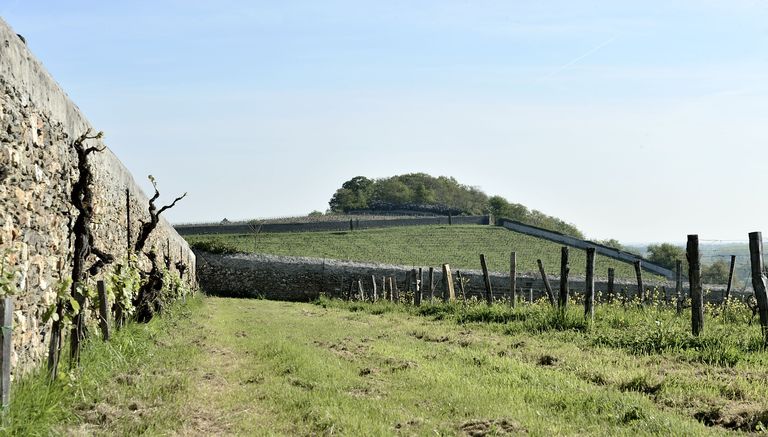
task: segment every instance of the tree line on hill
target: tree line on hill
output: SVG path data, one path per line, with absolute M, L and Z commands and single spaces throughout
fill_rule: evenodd
M 682 261 L 682 271 L 684 275 L 688 275 L 688 265 L 685 248 L 669 243 L 662 243 L 658 244 L 652 244 L 647 247 L 647 258 L 649 261 L 672 270 L 676 268 L 677 259 Z M 724 259 L 719 259 L 707 264 L 702 264 L 701 269 L 701 279 L 704 284 L 727 284 L 730 267 L 729 262 Z
M 496 219 L 505 218 L 583 239 L 584 235 L 575 225 L 537 210 L 532 210 L 521 204 L 512 202 L 499 195 L 489 196 L 478 188 L 461 184 L 455 178 L 443 176 L 436 177 L 423 173 L 412 173 L 402 175 L 373 179 L 362 176 L 357 176 L 345 182 L 333 195 L 329 202 L 331 213 L 376 213 L 383 214 L 401 212 L 452 215 L 470 215 L 489 214 Z M 687 275 L 687 265 L 684 248 L 668 243 L 648 245 L 646 257 L 649 261 L 673 270 L 678 259 L 683 260 L 683 273 Z M 702 281 L 706 283 L 721 284 L 727 282 L 729 266 L 725 260 L 719 260 L 702 267 Z M 620 242 L 614 239 L 595 241 L 610 247 L 639 254 L 631 248 L 624 247 Z
M 511 202 L 500 196 L 489 196 L 478 188 L 460 184 L 455 178 L 442 176 L 436 177 L 423 173 L 412 173 L 384 178 L 372 179 L 362 176 L 357 176 L 343 183 L 329 201 L 330 211 L 337 213 L 381 213 L 401 211 L 447 215 L 469 215 L 490 214 L 495 218 L 506 218 L 579 238 L 584 238 L 583 233 L 574 225 L 556 217 L 550 216 L 537 210 L 529 210 L 526 206 Z

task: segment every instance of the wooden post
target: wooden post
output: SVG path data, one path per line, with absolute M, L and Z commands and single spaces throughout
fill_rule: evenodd
M 449 226 L 452 225 L 452 217 L 451 213 L 448 213 L 448 224 Z
M 417 283 L 419 297 L 419 301 L 422 302 L 423 300 L 424 278 L 423 268 L 419 266 L 418 273 L 418 285 Z
M 364 301 L 365 299 L 365 294 L 361 279 L 358 279 L 357 284 L 358 286 L 359 300 Z
M 428 274 L 429 287 L 430 297 L 430 303 L 434 303 L 435 286 L 434 275 L 434 268 L 430 266 Z
M 511 302 L 512 308 L 516 306 L 517 297 L 516 288 L 516 252 L 512 251 L 510 257 L 510 280 Z
M 421 294 L 419 288 L 419 282 L 416 269 L 411 269 L 411 282 L 413 290 L 414 302 L 415 305 L 421 305 Z M 411 285 L 408 286 L 411 288 Z
M 729 273 L 727 285 L 723 302 L 725 305 L 730 297 L 731 292 L 734 273 L 736 259 L 736 255 L 731 255 Z
M 758 311 L 762 330 L 764 338 L 764 345 L 768 345 L 768 293 L 766 289 L 766 278 L 764 273 L 763 250 L 763 245 L 761 232 L 753 232 L 749 234 L 749 240 L 750 256 L 753 288 L 758 307 Z
M 537 262 L 542 280 L 544 284 L 547 295 L 551 305 L 554 307 L 556 306 L 556 301 L 550 284 L 543 265 L 541 259 L 537 259 Z
M 375 303 L 378 299 L 378 295 L 377 284 L 376 280 L 375 275 L 371 275 L 372 287 L 372 301 Z
M 2 348 L 0 351 L 0 399 L 4 410 L 8 407 L 10 399 L 10 387 L 12 344 L 13 320 L 13 315 L 14 305 L 11 297 L 6 297 L 0 300 L 0 326 L 2 329 Z
M 110 337 L 109 326 L 109 305 L 105 283 L 102 279 L 97 282 L 97 288 L 99 300 L 99 314 L 100 318 L 99 322 L 104 342 L 105 341 L 109 341 Z
M 444 294 L 449 302 L 455 301 L 455 294 L 454 287 L 451 270 L 449 264 L 442 264 L 443 275 L 444 289 Z
M 533 303 L 533 287 L 529 288 L 529 303 Z
M 612 302 L 615 296 L 615 268 L 608 268 L 608 277 L 607 288 L 608 302 Z
M 390 284 L 391 288 L 393 285 L 393 293 L 395 302 L 399 303 L 400 299 L 398 284 L 396 280 L 394 280 L 394 282 L 392 277 L 390 277 Z
M 686 254 L 689 265 L 689 276 L 691 303 L 691 320 L 692 334 L 697 337 L 703 330 L 704 325 L 703 322 L 703 296 L 702 292 L 699 248 L 698 235 L 688 235 Z
M 382 294 L 382 298 L 383 300 L 387 300 L 388 299 L 387 290 L 387 285 L 385 276 L 382 276 L 381 279 L 382 280 L 381 284 Z
M 484 254 L 480 254 L 480 259 L 483 276 L 486 293 L 486 300 L 488 305 L 491 305 L 493 302 L 493 295 L 492 288 L 488 272 L 486 261 Z
M 351 218 L 350 217 L 349 223 L 349 227 L 350 231 L 353 231 L 354 229 L 353 223 L 353 219 Z
M 172 265 L 172 258 L 170 246 L 170 239 L 167 239 L 166 243 L 166 250 L 167 256 L 166 265 L 166 269 L 170 270 Z
M 568 282 L 569 272 L 569 249 L 566 245 L 561 248 L 561 266 L 560 287 L 559 306 L 561 310 L 565 310 L 569 299 L 569 286 Z
M 395 302 L 395 292 L 393 284 L 393 279 L 391 275 L 388 279 L 389 297 L 391 302 Z
M 675 271 L 676 303 L 676 309 L 678 315 L 682 313 L 683 300 L 682 287 L 682 260 L 676 260 Z
M 585 287 L 585 317 L 591 321 L 595 320 L 594 319 L 594 274 L 595 252 L 595 248 L 590 247 L 586 249 L 586 264 Z
M 457 270 L 457 277 L 462 297 L 462 301 L 466 303 L 466 295 L 464 281 L 460 271 Z
M 642 274 L 642 265 L 640 260 L 634 261 L 634 267 L 636 276 L 637 284 L 637 295 L 640 301 L 640 304 L 646 304 L 645 297 L 645 290 L 643 285 Z

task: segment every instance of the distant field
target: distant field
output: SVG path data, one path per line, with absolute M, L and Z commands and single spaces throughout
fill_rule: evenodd
M 264 233 L 256 235 L 196 235 L 184 237 L 192 244 L 201 249 L 209 251 L 259 253 L 387 263 L 412 266 L 438 266 L 446 262 L 456 269 L 480 269 L 479 254 L 484 253 L 491 271 L 508 272 L 510 251 L 517 251 L 518 271 L 524 273 L 538 273 L 536 260 L 541 259 L 550 274 L 559 275 L 560 251 L 561 245 L 537 238 L 513 232 L 500 227 L 471 225 L 463 226 L 447 226 L 435 225 L 363 230 L 347 232 Z M 596 261 L 596 277 L 606 278 L 608 267 L 614 267 L 618 278 L 634 279 L 634 271 L 631 265 L 598 255 Z M 586 257 L 583 250 L 570 248 L 571 276 L 584 276 Z M 660 278 L 645 272 L 644 276 L 655 279 Z

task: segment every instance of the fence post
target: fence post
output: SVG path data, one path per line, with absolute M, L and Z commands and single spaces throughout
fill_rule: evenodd
M 700 261 L 698 235 L 688 235 L 686 254 L 689 265 L 689 278 L 691 302 L 691 319 L 692 335 L 697 336 L 703 331 L 703 303 L 702 288 L 700 274 Z
M 561 270 L 560 285 L 559 306 L 562 311 L 566 309 L 569 297 L 569 286 L 568 282 L 569 272 L 569 250 L 567 246 L 563 246 L 561 249 Z
M 411 280 L 410 284 L 414 285 L 413 286 L 414 296 L 414 305 L 421 305 L 421 292 L 419 288 L 419 280 L 417 274 L 417 270 L 412 268 L 411 273 Z
M 100 318 L 99 322 L 102 333 L 103 339 L 105 341 L 109 341 L 110 337 L 109 326 L 109 305 L 107 296 L 105 283 L 102 279 L 97 282 L 97 288 L 99 300 L 99 314 Z
M 365 294 L 362 282 L 359 278 L 357 282 L 358 288 L 359 298 L 361 301 L 365 301 Z
M 447 299 L 447 301 L 451 302 L 455 301 L 455 294 L 454 287 L 451 270 L 449 264 L 442 264 L 443 275 L 443 279 L 445 292 L 444 293 Z
M 389 276 L 388 279 L 389 297 L 391 302 L 395 302 L 396 301 L 395 296 L 395 290 L 393 284 L 393 280 L 392 276 Z
M 349 223 L 349 227 L 350 231 L 353 231 L 354 229 L 353 223 L 353 219 L 351 218 L 350 217 Z
M 516 288 L 516 252 L 512 251 L 510 257 L 510 282 L 511 298 L 511 302 L 512 308 L 516 306 L 517 297 Z
M 9 404 L 10 398 L 10 383 L 11 365 L 12 347 L 13 315 L 14 305 L 11 297 L 0 298 L 0 326 L 2 329 L 2 349 L 0 352 L 0 399 L 4 411 Z
M 385 276 L 383 276 L 381 277 L 382 283 L 381 281 L 382 298 L 383 300 L 387 300 L 388 299 L 387 290 L 387 285 Z
M 545 288 L 550 303 L 554 308 L 556 305 L 556 301 L 550 284 L 543 265 L 541 259 L 537 259 L 537 262 L 539 269 Z
M 428 276 L 429 287 L 430 297 L 430 303 L 434 303 L 435 286 L 434 277 L 434 267 L 429 267 Z
M 591 322 L 594 318 L 594 274 L 595 250 L 596 249 L 591 247 L 586 249 L 586 264 L 585 287 L 585 318 L 588 318 Z
M 393 290 L 394 300 L 399 303 L 400 299 L 398 284 L 396 280 L 394 282 L 392 277 L 390 277 L 390 287 L 394 286 Z M 406 275 L 407 277 L 407 272 Z
M 727 302 L 730 297 L 731 292 L 734 273 L 736 259 L 736 255 L 731 255 L 729 273 L 726 291 L 725 290 L 725 295 L 723 300 L 723 304 L 727 304 Z
M 372 287 L 372 299 L 374 303 L 377 302 L 378 298 L 377 282 L 376 281 L 375 275 L 371 275 Z
M 466 296 L 465 287 L 463 279 L 461 272 L 457 270 L 457 277 L 460 289 L 462 295 L 462 299 L 463 303 L 466 303 Z
M 641 305 L 645 305 L 645 290 L 643 285 L 642 272 L 642 265 L 640 260 L 634 261 L 634 266 L 637 282 L 637 293 Z
M 682 313 L 683 300 L 682 289 L 682 260 L 676 260 L 675 271 L 676 280 L 675 278 L 676 296 L 677 301 L 676 306 L 677 315 Z
M 768 293 L 766 290 L 766 279 L 764 274 L 763 249 L 762 237 L 761 232 L 753 232 L 749 234 L 749 244 L 753 289 L 757 303 L 762 331 L 764 338 L 764 344 L 768 346 Z
M 615 278 L 615 268 L 608 268 L 608 274 L 607 293 L 609 302 L 613 302 L 615 295 L 615 284 L 614 286 Z
M 488 305 L 491 305 L 493 301 L 493 295 L 492 288 L 489 276 L 486 262 L 484 254 L 480 254 L 480 259 L 481 265 L 484 281 L 486 293 L 486 300 Z
M 420 303 L 421 302 L 423 301 L 424 281 L 424 275 L 423 268 L 419 266 L 418 273 L 418 284 L 417 284 Z

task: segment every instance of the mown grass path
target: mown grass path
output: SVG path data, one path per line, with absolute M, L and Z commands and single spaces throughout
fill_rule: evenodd
M 69 430 L 85 430 L 87 434 L 126 434 L 140 429 L 150 434 L 204 435 L 498 435 L 526 433 L 532 435 L 704 435 L 726 431 L 721 428 L 704 426 L 681 410 L 666 408 L 649 394 L 623 386 L 613 377 L 631 380 L 644 360 L 613 349 L 581 350 L 578 346 L 561 342 L 549 343 L 544 334 L 524 337 L 505 335 L 478 325 L 463 325 L 395 312 L 378 315 L 313 305 L 254 300 L 207 298 L 169 330 L 159 332 L 140 367 L 128 393 L 136 393 L 140 400 L 132 401 L 123 395 L 119 405 L 139 403 L 139 412 L 124 412 L 94 421 L 84 414 Z M 186 374 L 185 380 L 155 403 L 150 387 L 166 383 L 165 375 Z M 97 403 L 110 403 L 107 387 Z M 163 351 L 174 351 L 175 360 L 169 360 Z

